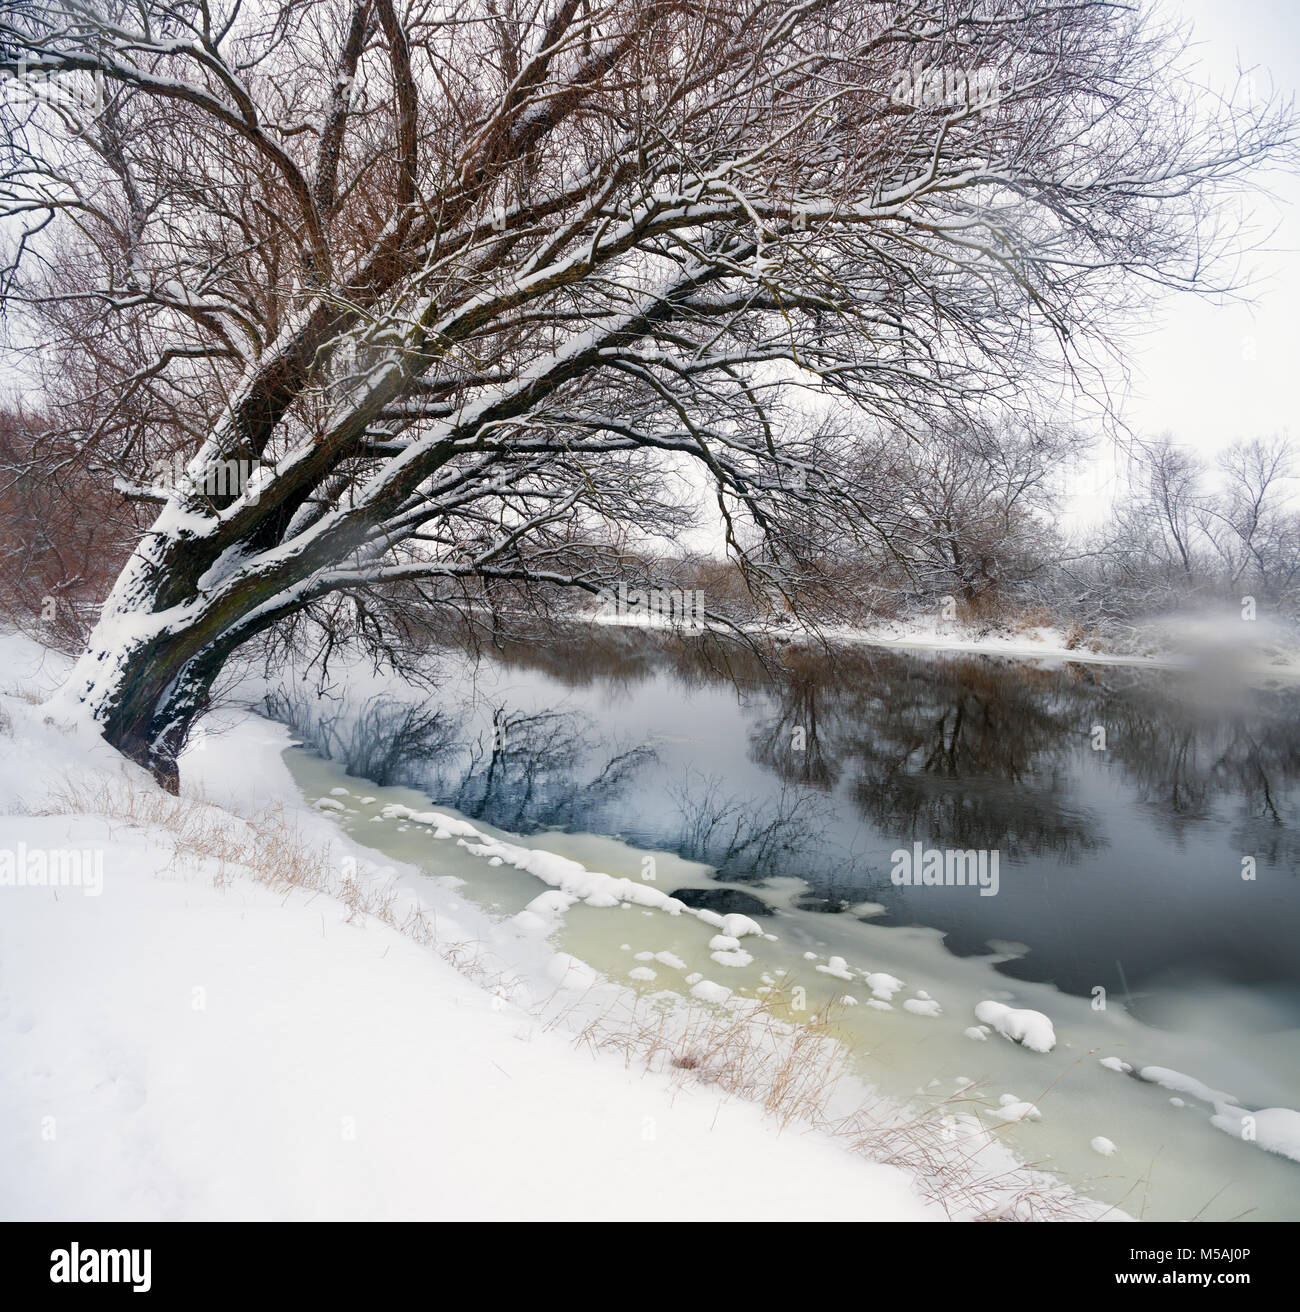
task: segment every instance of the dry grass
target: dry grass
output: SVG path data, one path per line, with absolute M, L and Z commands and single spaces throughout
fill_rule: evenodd
M 1051 627 L 1054 622 L 1054 616 L 1046 608 L 1039 606 L 1032 606 L 1020 612 L 1015 618 L 1011 626 L 1014 632 L 1018 634 L 1023 634 L 1033 629 Z
M 826 1017 L 793 1025 L 778 1018 L 779 1000 L 738 1010 L 698 1006 L 668 1009 L 638 998 L 624 1012 L 611 1011 L 582 1025 L 575 1041 L 594 1050 L 619 1052 L 627 1065 L 642 1065 L 646 1070 L 677 1072 L 698 1083 L 759 1104 L 781 1127 L 822 1117 L 843 1067 L 844 1052 L 829 1034 Z
M 1067 650 L 1075 650 L 1082 646 L 1086 646 L 1089 651 L 1096 653 L 1102 651 L 1102 639 L 1096 627 L 1086 630 L 1077 622 L 1073 622 L 1066 632 L 1064 645 Z
M 833 1111 L 836 1090 L 847 1073 L 847 1052 L 835 1039 L 835 1015 L 830 1011 L 796 1024 L 780 1018 L 788 1000 L 778 994 L 740 1009 L 664 1006 L 643 997 L 580 1025 L 576 1042 L 594 1051 L 619 1053 L 627 1066 L 666 1073 L 682 1087 L 705 1086 L 757 1104 L 782 1130 L 813 1131 L 829 1136 L 867 1161 L 896 1166 L 912 1178 L 919 1191 L 953 1218 L 972 1220 L 1083 1220 L 1091 1211 L 1072 1191 L 1028 1165 L 990 1169 L 981 1159 L 995 1133 L 977 1122 L 973 1113 L 981 1103 L 974 1088 L 967 1088 L 917 1112 L 907 1112 L 885 1100 L 860 1104 L 847 1116 Z
M 956 617 L 961 624 L 976 628 L 983 626 L 1000 624 L 1005 621 L 1005 613 L 1004 602 L 995 592 L 989 591 L 976 594 L 971 597 L 958 597 L 956 601 Z

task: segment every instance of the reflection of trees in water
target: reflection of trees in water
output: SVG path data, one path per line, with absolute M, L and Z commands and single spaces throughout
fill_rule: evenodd
M 1292 865 L 1300 851 L 1295 795 L 1300 763 L 1300 696 L 1292 692 L 1260 692 L 1218 707 L 1189 681 L 1154 672 L 1079 665 L 1048 669 L 984 658 L 913 658 L 884 654 L 856 655 L 828 662 L 797 658 L 789 680 L 773 688 L 778 710 L 755 726 L 750 755 L 786 781 L 810 783 L 848 777 L 847 792 L 862 815 L 886 833 L 951 846 L 999 849 L 1009 854 L 1052 852 L 1067 859 L 1101 844 L 1094 819 L 1073 797 L 1080 760 L 1089 761 L 1091 726 L 1105 726 L 1108 749 L 1098 760 L 1120 769 L 1154 819 L 1180 838 L 1225 803 L 1237 808 L 1235 837 L 1243 853 Z M 793 727 L 806 726 L 807 759 L 791 749 Z
M 1066 767 L 1076 730 L 1070 711 L 1045 689 L 1010 678 L 996 669 L 967 663 L 948 667 L 934 681 L 907 677 L 891 685 L 885 698 L 878 698 L 870 719 L 854 704 L 843 738 L 844 750 L 856 767 L 850 793 L 860 810 L 884 831 L 946 847 L 998 850 L 1012 858 L 1049 851 L 1067 860 L 1100 845 L 1095 819 L 1072 803 L 1070 775 Z
M 507 668 L 541 673 L 563 687 L 588 688 L 598 684 L 609 691 L 635 692 L 645 681 L 668 674 L 680 688 L 714 687 L 730 684 L 740 688 L 753 686 L 781 669 L 775 658 L 708 634 L 685 634 L 627 627 L 575 626 L 571 641 L 536 644 L 517 640 L 500 642 L 490 653 L 493 660 Z
M 598 724 L 559 707 L 530 716 L 510 714 L 504 745 L 487 734 L 471 740 L 462 715 L 380 698 L 354 727 L 344 719 L 309 733 L 301 706 L 271 710 L 355 773 L 384 782 L 412 782 L 471 815 L 514 830 L 596 827 L 606 811 L 616 827 L 741 876 L 782 871 L 825 880 L 857 863 L 827 837 L 842 821 L 828 795 L 841 790 L 861 818 L 893 840 L 1002 850 L 1007 856 L 1049 852 L 1067 860 L 1102 843 L 1097 820 L 1078 800 L 1078 779 L 1095 763 L 1120 772 L 1152 820 L 1180 839 L 1228 806 L 1240 852 L 1293 868 L 1300 853 L 1295 788 L 1300 772 L 1300 694 L 1288 691 L 1239 696 L 1235 705 L 1218 707 L 1183 676 L 1082 663 L 1049 669 L 997 658 L 787 648 L 766 660 L 711 640 L 611 628 L 549 648 L 508 643 L 492 657 L 511 668 L 538 671 L 568 687 L 636 688 L 645 678 L 669 676 L 678 687 L 734 685 L 751 715 L 750 755 L 780 782 L 780 790 L 746 798 L 726 797 L 718 780 L 691 779 L 672 794 L 675 814 L 646 816 L 611 810 L 654 752 L 601 742 Z M 1088 740 L 1094 723 L 1107 728 L 1107 751 L 1094 758 Z
M 669 815 L 653 817 L 650 824 L 620 824 L 624 831 L 642 830 L 645 838 L 687 859 L 712 866 L 729 879 L 750 879 L 778 873 L 795 873 L 823 879 L 833 877 L 843 858 L 827 859 L 823 834 L 836 818 L 830 802 L 805 788 L 782 785 L 777 794 L 748 798 L 725 794 L 721 780 L 690 771 L 681 783 L 667 786 Z M 599 684 L 603 689 L 633 695 L 646 680 L 669 673 L 679 689 L 730 685 L 738 690 L 754 687 L 773 674 L 776 664 L 753 651 L 708 635 L 687 636 L 652 631 L 598 628 L 576 633 L 572 644 L 503 643 L 492 657 L 507 668 L 539 672 L 565 687 L 584 688 Z M 835 784 L 832 769 L 818 764 L 815 718 L 804 773 L 785 782 L 827 789 Z M 588 802 L 576 798 L 573 808 L 576 824 Z
M 737 879 L 806 872 L 798 866 L 814 861 L 823 843 L 821 836 L 834 818 L 834 808 L 819 793 L 783 786 L 777 796 L 759 800 L 727 794 L 720 778 L 689 771 L 684 781 L 668 790 L 681 821 L 674 846 L 680 856 L 713 866 L 721 876 Z
M 1174 835 L 1181 838 L 1211 816 L 1220 802 L 1235 807 L 1233 841 L 1243 854 L 1293 867 L 1300 852 L 1295 787 L 1300 777 L 1300 696 L 1291 691 L 1261 691 L 1233 705 L 1217 706 L 1207 700 L 1175 695 L 1182 685 L 1161 686 L 1148 679 L 1110 680 L 1096 712 L 1108 729 L 1109 755 L 1120 765 L 1142 804 Z
M 430 702 L 414 703 L 384 696 L 359 705 L 343 700 L 279 691 L 265 697 L 267 712 L 328 758 L 340 762 L 349 773 L 384 786 L 402 784 L 419 787 L 443 804 L 500 828 L 526 834 L 540 829 L 580 827 L 593 810 L 612 804 L 656 753 L 647 746 L 613 752 L 583 778 L 583 770 L 601 745 L 588 717 L 578 712 L 554 709 L 535 713 L 512 712 L 502 705 L 492 709 L 492 729 L 470 738 L 465 714 L 447 711 Z
M 462 752 L 453 767 L 441 766 L 420 781 L 427 792 L 473 819 L 481 819 L 499 828 L 525 833 L 545 828 L 588 828 L 590 813 L 613 803 L 643 767 L 656 758 L 653 749 L 642 745 L 614 752 L 585 780 L 580 775 L 599 744 L 587 715 L 555 709 L 529 713 L 511 711 L 497 706 L 492 714 L 493 730 L 462 745 Z
M 1054 793 L 1030 788 L 1016 797 L 977 784 L 959 787 L 932 778 L 887 773 L 888 768 L 874 773 L 870 762 L 852 786 L 851 795 L 862 813 L 885 832 L 904 840 L 920 840 L 937 847 L 997 851 L 1009 859 L 1050 852 L 1067 861 L 1103 845 L 1104 839 L 1093 831 L 1091 817 L 1067 807 L 1064 786 Z
M 348 773 L 383 786 L 410 781 L 412 774 L 454 750 L 461 730 L 460 718 L 429 702 L 414 703 L 383 695 L 358 706 L 340 698 L 329 698 L 296 689 L 271 691 L 264 699 L 267 716 L 283 723 L 323 755 L 342 764 Z
M 831 780 L 848 775 L 847 793 L 860 813 L 885 834 L 952 847 L 1000 849 L 1009 856 L 1050 850 L 1066 858 L 1100 844 L 1090 817 L 1070 805 L 1067 760 L 1077 739 L 1077 717 L 1042 671 L 1023 666 L 1014 677 L 992 662 L 935 660 L 925 664 L 895 656 L 860 656 L 811 671 L 803 669 L 779 692 L 779 711 L 754 729 L 751 756 L 775 769 L 782 779 L 807 780 L 810 768 L 790 746 L 796 726 L 816 724 L 814 774 Z
M 772 770 L 781 780 L 830 791 L 837 785 L 841 772 L 841 759 L 828 750 L 823 740 L 820 704 L 823 694 L 817 679 L 805 671 L 797 670 L 780 686 L 776 713 L 756 726 L 750 736 L 752 759 Z

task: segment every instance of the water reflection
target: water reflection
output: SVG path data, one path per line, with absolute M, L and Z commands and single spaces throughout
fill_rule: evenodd
M 1215 704 L 1212 689 L 1198 689 L 1210 698 L 1167 695 L 1153 699 L 1150 687 L 1136 680 L 1121 689 L 1107 689 L 1100 703 L 1109 723 L 1115 725 L 1111 748 L 1139 797 L 1174 837 L 1186 838 L 1198 824 L 1214 819 L 1216 806 L 1226 804 L 1233 810 L 1237 846 L 1271 861 L 1293 866 L 1297 856 L 1294 784 L 1300 773 L 1297 699 L 1292 691 L 1259 691 L 1244 704 L 1238 701 Z
M 283 723 L 323 755 L 342 763 L 349 773 L 385 786 L 408 782 L 426 767 L 456 751 L 463 732 L 463 718 L 430 700 L 415 702 L 396 695 L 381 696 L 359 702 L 339 696 L 312 695 L 299 686 L 268 691 L 264 701 L 266 715 Z
M 603 756 L 593 772 L 588 764 L 602 746 L 588 715 L 557 709 L 524 714 L 499 704 L 489 709 L 490 729 L 474 733 L 471 712 L 429 702 L 409 703 L 387 696 L 356 705 L 342 699 L 326 702 L 300 691 L 292 696 L 281 690 L 266 696 L 266 711 L 323 755 L 342 763 L 349 774 L 384 785 L 403 784 L 420 788 L 469 817 L 519 833 L 578 827 L 595 809 L 615 803 L 656 753 L 642 744 Z
M 1294 688 L 1247 693 L 1164 671 L 1079 664 L 1048 667 L 1006 660 L 879 651 L 744 650 L 701 639 L 613 630 L 576 633 L 564 644 L 502 643 L 473 677 L 468 666 L 435 703 L 370 705 L 353 729 L 300 705 L 273 707 L 301 736 L 367 777 L 411 784 L 472 817 L 518 833 L 554 828 L 609 834 L 709 864 L 734 883 L 794 874 L 809 883 L 806 906 L 835 911 L 869 899 L 885 906 L 878 923 L 933 925 L 956 954 L 987 952 L 990 941 L 1015 940 L 1027 949 L 998 969 L 1085 995 L 1099 984 L 1130 1001 L 1178 974 L 1290 986 L 1300 982 L 1291 929 L 1300 919 L 1300 881 L 1296 880 L 1300 705 Z M 998 851 L 1002 860 L 1002 890 L 992 899 L 954 888 L 894 888 L 888 877 L 890 851 L 916 841 L 935 847 Z M 1240 879 L 1245 856 L 1257 863 L 1255 883 Z
M 999 850 L 1010 859 L 1047 851 L 1069 858 L 1102 842 L 1089 815 L 1072 807 L 1065 759 L 1076 749 L 1079 709 L 1054 693 L 1043 671 L 1027 668 L 1024 680 L 1009 679 L 1000 667 L 981 661 L 946 662 L 925 667 L 894 656 L 830 663 L 819 677 L 801 669 L 788 693 L 782 691 L 780 711 L 760 723 L 753 737 L 752 755 L 792 781 L 802 778 L 801 755 L 788 742 L 798 723 L 815 725 L 816 776 L 828 782 L 847 779 L 846 791 L 861 817 L 882 831 L 944 847 Z
M 743 880 L 788 873 L 793 867 L 806 869 L 822 847 L 824 830 L 834 819 L 834 808 L 821 795 L 783 787 L 770 796 L 757 799 L 728 793 L 720 776 L 705 777 L 693 769 L 680 784 L 671 784 L 668 789 L 679 821 L 668 845 L 680 856 L 715 867 L 720 878 Z

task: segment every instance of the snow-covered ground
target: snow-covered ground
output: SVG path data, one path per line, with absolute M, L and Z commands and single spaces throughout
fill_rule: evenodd
M 1078 641 L 1072 645 L 1064 629 L 1047 625 L 1033 625 L 1019 628 L 991 625 L 973 625 L 956 621 L 945 621 L 926 615 L 917 615 L 895 620 L 884 620 L 867 627 L 826 626 L 815 632 L 802 633 L 780 625 L 770 631 L 779 637 L 788 636 L 838 644 L 1039 658 L 1095 663 L 1149 665 L 1186 663 L 1186 656 L 1171 651 L 1122 653 Z
M 972 1123 L 945 1129 L 953 1174 L 984 1177 L 980 1190 L 935 1202 L 935 1184 L 870 1160 L 796 1116 L 772 1117 L 695 1061 L 641 1061 L 631 992 L 556 952 L 534 924 L 488 916 L 444 881 L 378 863 L 302 799 L 280 757 L 286 732 L 249 714 L 228 713 L 183 761 L 184 797 L 173 801 L 86 729 L 52 722 L 38 702 L 62 674 L 62 661 L 15 637 L 0 638 L 7 690 L 0 698 L 0 848 L 12 873 L 0 891 L 0 1217 L 7 1219 L 384 1218 L 926 1220 L 1011 1209 L 1027 1181 L 1000 1142 Z M 744 1017 L 686 1003 L 655 1021 L 663 1052 L 712 1026 L 744 1024 Z M 754 1043 L 781 1049 L 787 1035 L 756 1024 Z M 831 1110 L 861 1096 L 852 1086 L 833 1090 Z

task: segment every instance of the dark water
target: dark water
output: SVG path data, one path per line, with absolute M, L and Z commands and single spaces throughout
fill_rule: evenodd
M 810 886 L 804 906 L 846 916 L 865 901 L 885 908 L 871 923 L 937 927 L 952 954 L 976 955 L 1008 941 L 1024 946 L 998 970 L 1085 997 L 1100 986 L 1148 1023 L 1162 1025 L 1167 998 L 1187 995 L 1203 983 L 1237 986 L 1233 1024 L 1258 1031 L 1300 1023 L 1299 882 L 1300 695 L 1290 686 L 1251 691 L 1222 675 L 1085 664 L 1046 665 L 991 658 L 860 649 L 852 653 L 785 652 L 775 669 L 742 653 L 623 631 L 496 650 L 475 669 L 463 655 L 444 654 L 439 695 L 415 709 L 410 699 L 370 702 L 362 712 L 309 701 L 278 711 L 357 774 L 385 783 L 408 783 L 472 817 L 520 834 L 553 828 L 606 834 L 710 864 L 761 896 L 765 879 L 796 875 Z M 1000 890 L 987 898 L 971 887 L 896 887 L 890 880 L 891 852 L 918 842 L 939 849 L 981 849 L 999 854 Z M 1253 858 L 1255 879 L 1243 879 L 1243 858 Z

